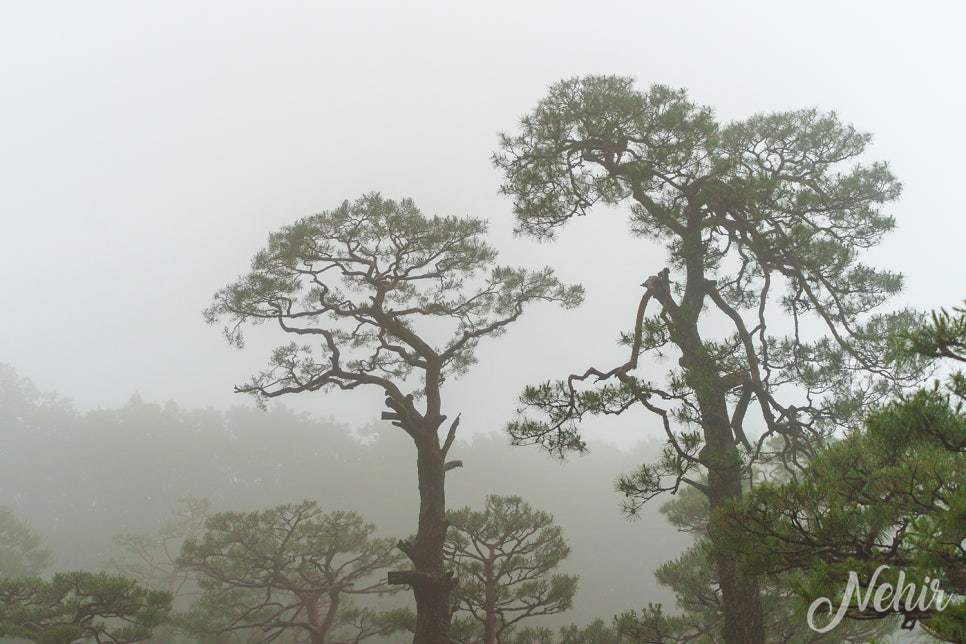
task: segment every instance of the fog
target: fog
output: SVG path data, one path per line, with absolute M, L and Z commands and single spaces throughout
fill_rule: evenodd
M 2 130 L 0 212 L 3 216 L 0 355 L 43 388 L 58 391 L 84 409 L 121 405 L 136 390 L 147 400 L 174 400 L 188 407 L 238 404 L 231 387 L 264 365 L 265 351 L 234 352 L 199 316 L 215 291 L 244 270 L 271 230 L 374 190 L 394 199 L 410 196 L 425 213 L 467 215 L 490 220 L 492 240 L 506 263 L 554 267 L 563 280 L 583 282 L 589 297 L 579 311 L 533 310 L 502 339 L 482 344 L 479 365 L 450 394 L 453 407 L 464 411 L 466 432 L 497 430 L 505 422 L 521 386 L 608 358 L 618 331 L 629 325 L 642 278 L 664 267 L 662 252 L 630 239 L 619 211 L 574 223 L 551 245 L 512 237 L 511 202 L 497 194 L 501 176 L 490 165 L 498 131 L 511 130 L 553 81 L 588 73 L 617 73 L 688 89 L 694 100 L 712 106 L 723 121 L 765 111 L 814 107 L 832 111 L 874 135 L 874 158 L 888 160 L 906 188 L 894 209 L 898 229 L 869 259 L 907 275 L 903 302 L 926 308 L 950 304 L 941 284 L 963 282 L 965 263 L 955 261 L 962 224 L 958 195 L 964 95 L 957 82 L 964 55 L 955 17 L 913 10 L 900 3 L 815 3 L 806 11 L 766 4 L 566 3 L 491 4 L 477 10 L 433 3 L 342 5 L 294 2 L 282 8 L 251 3 L 99 3 L 92 7 L 66 3 L 11 3 L 0 26 L 0 126 Z M 286 403 L 362 425 L 378 417 L 369 400 L 330 396 L 293 398 Z M 504 359 L 523 353 L 533 358 L 508 370 Z M 587 256 L 587 237 L 598 243 L 599 256 Z M 619 434 L 647 433 L 630 422 Z
M 55 556 L 53 570 L 100 569 L 126 553 L 112 541 L 117 533 L 156 533 L 185 495 L 210 500 L 214 511 L 252 511 L 309 498 L 327 510 L 353 510 L 377 525 L 379 535 L 400 538 L 414 532 L 418 502 L 413 477 L 416 456 L 409 439 L 393 427 L 361 427 L 354 435 L 346 426 L 278 409 L 269 413 L 238 406 L 224 414 L 211 410 L 186 410 L 132 398 L 120 408 L 83 415 L 54 397 L 44 396 L 6 368 L 0 370 L 0 420 L 4 425 L 4 444 L 0 451 L 0 501 L 44 535 Z M 618 496 L 611 492 L 614 475 L 654 457 L 657 443 L 627 453 L 605 445 L 592 445 L 592 455 L 564 463 L 508 445 L 500 436 L 479 436 L 472 443 L 458 442 L 452 452 L 466 463 L 449 478 L 447 494 L 449 506 L 481 508 L 486 494 L 521 495 L 534 506 L 554 515 L 573 551 L 560 568 L 581 574 L 580 598 L 574 609 L 555 619 L 556 623 L 586 622 L 622 610 L 636 610 L 643 599 L 673 603 L 673 594 L 655 583 L 651 562 L 672 559 L 682 548 L 682 539 L 658 514 L 656 503 L 641 521 L 628 522 L 620 513 Z M 640 549 L 646 537 L 646 554 L 615 558 L 607 554 Z
M 9 2 L 0 10 L 0 272 L 0 360 L 36 386 L 71 402 L 70 421 L 98 425 L 96 411 L 112 415 L 135 404 L 219 413 L 262 414 L 232 388 L 262 368 L 278 336 L 257 334 L 243 352 L 232 348 L 200 316 L 216 290 L 243 273 L 272 230 L 375 190 L 394 200 L 411 196 L 424 213 L 486 218 L 501 262 L 535 268 L 550 264 L 562 281 L 583 283 L 588 297 L 576 311 L 534 305 L 505 336 L 481 342 L 475 367 L 445 388 L 447 414 L 462 413 L 461 439 L 489 454 L 452 475 L 451 505 L 479 504 L 488 492 L 515 493 L 560 516 L 574 552 L 568 569 L 584 578 L 575 608 L 564 620 L 580 622 L 672 598 L 649 574 L 688 543 L 656 515 L 635 524 L 621 518 L 612 480 L 654 452 L 661 427 L 642 411 L 586 422 L 586 437 L 602 442 L 576 464 L 555 464 L 535 447 L 506 448 L 501 429 L 511 417 L 522 387 L 595 365 L 610 367 L 626 359 L 616 337 L 632 324 L 643 278 L 665 267 L 663 250 L 626 234 L 626 212 L 614 209 L 571 223 L 552 244 L 513 236 L 512 202 L 497 193 L 502 177 L 490 164 L 499 131 L 511 131 L 554 81 L 591 73 L 633 75 L 642 89 L 655 82 L 688 89 L 692 100 L 713 107 L 721 122 L 770 111 L 817 107 L 875 135 L 870 158 L 887 161 L 904 186 L 903 196 L 888 209 L 898 228 L 866 261 L 905 274 L 905 291 L 892 304 L 925 310 L 957 304 L 966 275 L 960 151 L 966 148 L 966 96 L 961 81 L 966 48 L 960 32 L 966 10 L 950 3 L 913 9 L 908 3 L 620 2 L 361 3 Z M 122 463 L 128 448 L 111 440 L 94 445 L 90 462 L 72 451 L 67 463 L 19 463 L 17 479 L 6 474 L 0 504 L 12 505 L 46 536 L 64 563 L 93 566 L 114 531 L 152 528 L 181 493 L 229 501 L 210 481 L 191 491 L 175 479 L 191 467 L 163 471 L 174 479 L 151 501 L 125 497 L 125 512 L 144 511 L 131 521 L 100 508 L 97 523 L 58 529 L 45 504 L 72 492 L 47 467 L 71 468 L 73 477 L 93 481 L 73 504 L 99 502 L 94 490 L 129 485 L 139 469 L 92 467 L 106 450 Z M 327 421 L 335 434 L 379 427 L 380 440 L 399 440 L 400 462 L 368 472 L 358 509 L 388 533 L 401 534 L 417 506 L 410 446 L 379 420 L 380 392 L 335 392 L 285 397 L 283 407 Z M 324 496 L 321 490 L 295 484 L 258 496 L 251 507 Z M 595 487 L 584 491 L 599 523 L 581 524 L 570 476 Z M 482 471 L 512 461 L 513 477 Z M 68 450 L 69 442 L 52 441 L 50 453 Z M 190 442 L 185 441 L 169 459 L 191 452 Z M 264 422 L 266 446 L 279 441 Z

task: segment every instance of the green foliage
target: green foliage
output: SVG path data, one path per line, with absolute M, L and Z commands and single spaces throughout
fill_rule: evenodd
M 37 575 L 51 564 L 52 552 L 45 545 L 43 537 L 30 529 L 28 525 L 17 518 L 10 508 L 0 506 L 0 579 L 15 577 L 28 577 Z
M 540 628 L 528 627 L 515 632 L 506 642 L 510 644 L 629 644 L 633 641 L 622 634 L 616 626 L 608 626 L 603 620 L 598 618 L 582 628 L 576 625 L 561 627 L 556 634 L 549 628 Z
M 474 511 L 468 507 L 448 512 L 449 529 L 446 554 L 456 573 L 458 584 L 453 596 L 453 603 L 457 610 L 469 613 L 461 627 L 462 632 L 481 634 L 484 639 L 464 641 L 505 642 L 521 621 L 537 616 L 558 613 L 570 608 L 579 578 L 573 575 L 551 573 L 570 552 L 560 528 L 549 514 L 532 508 L 518 496 L 488 495 L 483 511 Z
M 290 637 L 347 637 L 357 641 L 412 626 L 406 611 L 380 612 L 350 603 L 350 597 L 394 592 L 385 582 L 384 570 L 402 563 L 402 557 L 391 540 L 371 538 L 376 528 L 351 511 L 324 513 L 314 502 L 306 501 L 300 504 L 279 506 L 266 511 L 245 513 L 229 512 L 213 514 L 205 523 L 206 532 L 201 539 L 190 538 L 184 542 L 178 564 L 197 573 L 204 594 L 180 625 L 200 637 L 237 632 L 251 641 L 271 641 L 282 635 Z
M 678 607 L 684 614 L 673 616 L 664 615 L 661 605 L 651 605 L 639 614 L 627 613 L 618 616 L 618 624 L 622 633 L 633 636 L 633 641 L 653 642 L 720 641 L 723 606 L 711 544 L 707 537 L 710 510 L 707 498 L 692 488 L 681 489 L 673 500 L 662 506 L 661 511 L 678 529 L 695 535 L 696 542 L 677 558 L 660 566 L 655 572 L 658 582 L 674 590 Z M 829 635 L 815 633 L 808 628 L 805 615 L 809 605 L 794 591 L 799 582 L 798 574 L 773 570 L 771 575 L 761 578 L 762 608 L 766 641 L 786 641 L 819 643 L 866 642 L 873 636 L 882 636 L 894 630 L 895 623 L 848 622 Z
M 758 115 L 731 123 L 717 123 L 712 110 L 689 101 L 686 92 L 658 85 L 640 92 L 627 77 L 590 76 L 558 82 L 521 122 L 519 134 L 503 134 L 494 162 L 506 174 L 502 191 L 513 198 L 518 232 L 549 239 L 574 216 L 591 214 L 594 205 L 630 205 L 630 230 L 665 246 L 668 269 L 647 279 L 632 331 L 620 335 L 630 354 L 625 364 L 590 369 L 523 391 L 518 418 L 507 427 L 516 443 L 537 443 L 558 454 L 584 448 L 578 425 L 587 415 L 618 414 L 638 404 L 657 416 L 669 443 L 663 459 L 621 480 L 631 514 L 650 498 L 701 478 L 710 461 L 730 467 L 774 457 L 793 469 L 834 431 L 857 421 L 864 409 L 919 376 L 920 361 L 909 361 L 901 373 L 885 369 L 882 358 L 889 332 L 916 322 L 916 314 L 873 315 L 873 310 L 901 288 L 901 276 L 862 265 L 858 252 L 876 245 L 895 223 L 881 208 L 898 197 L 901 187 L 885 163 L 863 163 L 871 137 L 840 121 L 836 115 L 807 110 Z M 645 354 L 677 359 L 664 384 L 647 381 L 636 373 Z M 715 454 L 733 442 L 742 454 Z M 813 337 L 814 319 L 829 337 Z
M 745 567 L 764 572 L 799 571 L 800 579 L 794 590 L 807 600 L 828 596 L 834 603 L 840 598 L 853 571 L 863 589 L 870 586 L 879 566 L 890 566 L 878 578 L 878 583 L 896 585 L 899 575 L 920 587 L 929 585 L 925 578 L 938 579 L 943 592 L 957 596 L 966 595 L 966 558 L 962 549 L 966 538 L 966 420 L 958 373 L 952 375 L 946 388 L 938 384 L 907 393 L 868 415 L 862 427 L 816 456 L 801 475 L 783 484 L 759 485 L 745 501 L 723 515 L 729 535 L 728 547 L 741 553 Z M 904 331 L 895 338 L 898 360 L 908 351 L 962 361 L 960 349 L 966 339 L 966 314 L 960 310 L 956 320 L 944 312 L 934 315 L 931 322 Z M 901 607 L 899 611 L 909 620 L 918 619 L 936 635 L 962 641 L 956 633 L 966 608 L 958 599 L 943 612 L 935 606 Z M 880 613 L 853 600 L 847 614 L 868 619 L 889 615 L 892 610 Z
M 660 605 L 650 604 L 638 613 L 626 612 L 614 618 L 617 632 L 628 639 L 624 641 L 646 644 L 657 644 L 691 642 L 709 643 L 717 641 L 720 624 L 708 624 L 701 619 L 692 615 L 677 616 L 665 615 Z
M 933 311 L 928 322 L 919 326 L 903 329 L 894 336 L 894 358 L 899 359 L 906 358 L 911 355 L 922 355 L 934 358 L 946 358 L 961 362 L 966 361 L 966 308 L 954 306 L 952 314 L 945 309 Z
M 379 517 L 380 534 L 408 535 L 417 505 L 412 495 L 412 462 L 399 456 L 410 447 L 409 438 L 389 426 L 358 428 L 362 441 L 330 419 L 291 411 L 277 403 L 264 413 L 246 404 L 230 410 L 194 409 L 134 399 L 118 408 L 43 417 L 41 410 L 25 406 L 17 415 L 36 419 L 29 429 L 12 422 L 4 425 L 3 465 L 0 469 L 0 503 L 14 504 L 20 491 L 19 515 L 45 536 L 63 570 L 98 570 L 107 555 L 120 558 L 126 554 L 110 544 L 116 532 L 138 532 L 155 542 L 160 535 L 157 525 L 177 507 L 179 498 L 200 490 L 220 509 L 266 509 L 316 490 L 332 503 L 334 496 L 365 517 Z M 653 446 L 642 446 L 632 455 L 607 444 L 591 445 L 595 456 L 568 464 L 563 478 L 560 464 L 509 446 L 498 436 L 479 434 L 471 444 L 457 440 L 452 451 L 459 451 L 469 467 L 447 478 L 448 498 L 465 498 L 499 480 L 506 489 L 528 489 L 528 502 L 544 509 L 563 496 L 573 501 L 553 514 L 569 540 L 593 543 L 600 535 L 607 538 L 606 552 L 616 554 L 636 548 L 633 526 L 626 526 L 599 484 L 614 472 L 651 456 Z M 614 612 L 610 597 L 646 597 L 653 583 L 647 575 L 629 575 L 620 556 L 597 557 L 587 552 L 570 554 L 571 573 L 586 571 L 569 620 L 582 622 Z M 658 516 L 656 506 L 645 514 L 654 541 L 640 569 L 652 568 L 675 552 L 671 530 Z M 154 631 L 153 641 L 174 644 L 162 626 Z M 124 486 L 100 475 L 107 470 L 124 479 Z M 556 485 L 526 488 L 535 480 L 552 480 Z M 404 605 L 406 598 L 396 595 L 385 601 Z M 381 486 L 372 485 L 372 472 L 378 472 Z M 187 598 L 175 601 L 175 610 L 182 609 Z M 0 401 L 0 415 L 9 410 Z M 81 459 L 86 468 L 72 467 Z
M 0 580 L 0 635 L 27 639 L 44 644 L 62 644 L 79 640 L 102 643 L 121 644 L 144 641 L 150 637 L 152 630 L 167 620 L 172 598 L 167 592 L 146 589 L 130 579 L 105 573 L 69 572 L 57 573 L 50 582 L 39 578 L 7 579 Z
M 556 301 L 570 308 L 582 300 L 581 287 L 560 285 L 549 269 L 534 272 L 495 265 L 496 251 L 483 240 L 487 223 L 474 218 L 425 217 L 410 200 L 392 201 L 373 193 L 333 210 L 302 219 L 270 236 L 267 247 L 254 257 L 251 272 L 216 293 L 213 304 L 204 312 L 209 324 L 226 318 L 225 336 L 235 345 L 243 345 L 242 325 L 276 321 L 284 331 L 317 343 L 294 342 L 276 349 L 269 368 L 241 389 L 262 398 L 291 392 L 382 383 L 376 379 L 404 380 L 415 370 L 440 367 L 442 375 L 463 373 L 475 360 L 473 351 L 481 337 L 499 335 L 522 314 L 524 304 L 534 301 Z M 428 319 L 444 320 L 450 339 L 428 344 L 418 333 Z
M 589 75 L 556 83 L 520 124 L 520 134 L 503 134 L 494 162 L 506 174 L 502 192 L 513 197 L 518 232 L 549 239 L 572 217 L 589 214 L 595 205 L 630 205 L 630 231 L 665 247 L 667 265 L 644 280 L 632 332 L 620 335 L 630 354 L 622 364 L 582 369 L 554 383 L 526 389 L 508 431 L 516 444 L 537 443 L 555 453 L 585 449 L 578 425 L 589 414 L 619 414 L 640 405 L 658 419 L 668 443 L 660 460 L 620 479 L 618 487 L 632 516 L 651 498 L 687 484 L 706 493 L 714 509 L 739 496 L 754 464 L 771 460 L 793 473 L 837 430 L 857 420 L 862 409 L 919 377 L 919 362 L 909 360 L 901 373 L 884 368 L 885 332 L 913 322 L 916 314 L 873 315 L 875 309 L 901 288 L 901 276 L 861 264 L 858 251 L 875 246 L 895 223 L 880 207 L 899 196 L 900 185 L 884 163 L 862 163 L 870 138 L 832 115 L 807 110 L 762 115 L 719 125 L 710 109 L 692 103 L 684 91 L 656 85 L 644 93 L 634 88 L 632 78 Z M 738 570 L 722 550 L 714 551 L 724 607 L 723 639 L 731 643 L 764 641 L 757 580 Z M 644 355 L 678 358 L 661 385 L 646 381 L 639 373 Z M 715 542 L 719 531 L 713 521 L 707 536 Z
M 374 387 L 387 396 L 385 417 L 412 437 L 420 456 L 420 513 L 415 543 L 406 551 L 416 569 L 408 577 L 418 602 L 417 641 L 447 639 L 449 582 L 443 576 L 443 544 L 445 533 L 445 478 L 447 453 L 455 436 L 455 421 L 441 446 L 438 433 L 443 421 L 441 387 L 447 377 L 462 375 L 475 360 L 475 349 L 481 338 L 500 335 L 523 314 L 525 304 L 549 300 L 570 308 L 582 301 L 582 287 L 561 285 L 548 268 L 535 272 L 495 265 L 496 252 L 482 240 L 487 224 L 474 218 L 424 217 L 410 200 L 393 202 L 373 193 L 331 211 L 302 219 L 270 236 L 267 247 L 254 257 L 251 272 L 217 292 L 205 315 L 209 324 L 226 318 L 225 335 L 231 344 L 243 345 L 242 325 L 272 321 L 299 339 L 274 350 L 268 368 L 236 391 L 250 393 L 263 405 L 266 398 L 309 391 Z M 422 382 L 410 382 L 415 374 Z
M 598 619 L 583 628 L 573 625 L 566 627 L 560 629 L 560 636 L 559 640 L 560 644 L 618 644 L 623 641 L 617 630 L 607 625 L 602 619 Z

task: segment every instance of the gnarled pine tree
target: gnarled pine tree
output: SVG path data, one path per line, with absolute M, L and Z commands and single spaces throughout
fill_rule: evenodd
M 499 335 L 523 313 L 524 306 L 533 301 L 556 301 L 568 307 L 579 304 L 582 288 L 560 284 L 548 269 L 533 272 L 495 265 L 496 251 L 483 240 L 487 224 L 474 218 L 424 217 L 410 200 L 395 202 L 372 193 L 334 210 L 307 217 L 270 236 L 267 248 L 255 255 L 251 272 L 216 293 L 213 305 L 205 311 L 209 323 L 227 317 L 226 338 L 241 347 L 243 324 L 273 322 L 285 333 L 304 340 L 283 346 L 274 351 L 269 368 L 235 390 L 252 394 L 260 400 L 297 392 L 374 387 L 384 391 L 389 411 L 382 415 L 410 435 L 416 447 L 420 507 L 416 538 L 398 543 L 415 569 L 390 574 L 390 582 L 412 586 L 417 607 L 416 644 L 449 643 L 451 575 L 444 570 L 443 547 L 446 535 L 444 482 L 446 471 L 460 463 L 445 460 L 455 435 L 458 416 L 441 442 L 439 431 L 444 422 L 441 393 L 444 378 L 461 374 L 474 362 L 474 351 L 481 338 Z
M 688 483 L 706 493 L 712 511 L 740 495 L 749 464 L 771 452 L 794 471 L 812 445 L 855 416 L 869 396 L 882 393 L 878 340 L 900 321 L 869 313 L 900 288 L 900 276 L 858 263 L 858 251 L 875 245 L 894 223 L 879 207 L 897 197 L 901 188 L 884 163 L 859 164 L 870 138 L 830 115 L 808 110 L 754 116 L 744 121 L 719 126 L 710 109 L 691 104 L 684 92 L 657 85 L 640 93 L 628 77 L 594 76 L 556 83 L 534 110 L 522 119 L 520 134 L 503 136 L 494 162 L 507 174 L 502 190 L 514 199 L 519 232 L 546 239 L 573 217 L 586 214 L 596 204 L 629 204 L 632 233 L 665 245 L 668 264 L 645 280 L 632 331 L 621 338 L 630 350 L 627 362 L 608 368 L 591 367 L 558 382 L 527 388 L 522 397 L 521 417 L 508 426 L 515 441 L 539 443 L 556 453 L 585 449 L 577 425 L 585 414 L 619 414 L 638 404 L 657 415 L 668 440 L 663 459 L 619 480 L 631 513 L 650 498 Z M 732 558 L 721 552 L 715 557 L 724 614 L 723 636 L 727 642 L 746 644 L 764 641 L 758 581 L 738 570 Z M 675 354 L 679 361 L 662 385 L 646 380 L 638 369 L 642 355 Z M 715 542 L 714 520 L 708 537 Z

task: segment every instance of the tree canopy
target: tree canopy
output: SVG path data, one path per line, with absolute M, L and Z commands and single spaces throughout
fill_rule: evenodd
M 37 575 L 51 564 L 52 552 L 45 544 L 43 536 L 33 530 L 24 522 L 18 518 L 10 508 L 0 506 L 0 579 L 14 577 L 29 577 Z
M 270 236 L 267 248 L 255 255 L 250 273 L 217 293 L 213 305 L 204 312 L 209 323 L 227 317 L 226 336 L 237 347 L 243 344 L 242 324 L 276 321 L 285 333 L 317 341 L 314 345 L 291 343 L 274 351 L 269 369 L 238 389 L 263 397 L 330 388 L 350 389 L 366 384 L 375 385 L 405 401 L 399 386 L 415 370 L 426 373 L 431 382 L 462 373 L 475 361 L 473 352 L 481 338 L 499 335 L 522 314 L 525 303 L 542 300 L 575 307 L 581 300 L 582 289 L 561 285 L 547 268 L 536 272 L 495 265 L 496 251 L 483 240 L 488 225 L 480 219 L 424 216 L 411 200 L 391 201 L 372 193 L 336 209 L 305 218 Z M 435 317 L 451 324 L 446 342 L 431 342 L 418 335 L 419 325 Z

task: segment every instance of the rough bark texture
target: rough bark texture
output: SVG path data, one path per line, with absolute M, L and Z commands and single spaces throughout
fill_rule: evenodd
M 418 457 L 417 462 L 420 502 L 418 530 L 411 557 L 417 573 L 422 573 L 413 586 L 417 609 L 417 624 L 413 644 L 449 644 L 450 616 L 449 597 L 452 584 L 451 577 L 444 569 L 443 548 L 447 527 L 445 516 L 445 480 L 444 457 L 434 431 L 424 445 L 418 445 Z
M 705 445 L 700 454 L 700 458 L 708 473 L 707 494 L 713 518 L 717 509 L 730 500 L 739 500 L 742 495 L 742 467 L 727 407 L 727 386 L 723 383 L 720 369 L 702 341 L 698 328 L 698 319 L 708 293 L 700 235 L 700 214 L 694 211 L 689 218 L 689 229 L 684 237 L 687 281 L 681 303 L 676 305 L 671 299 L 669 283 L 663 284 L 663 303 L 673 322 L 672 339 L 682 352 L 681 365 L 685 370 L 685 376 L 697 399 Z M 715 558 L 724 611 L 723 638 L 729 644 L 764 644 L 764 628 L 758 579 L 739 572 L 734 562 L 719 548 L 714 548 Z M 712 519 L 708 535 L 712 545 L 717 545 L 718 532 Z
M 393 419 L 408 432 L 416 444 L 418 484 L 420 502 L 417 533 L 413 541 L 399 541 L 399 547 L 413 563 L 413 570 L 390 573 L 389 584 L 408 584 L 413 590 L 416 603 L 417 615 L 413 644 L 450 644 L 450 632 L 451 614 L 449 598 L 453 585 L 452 573 L 445 571 L 443 550 L 447 529 L 445 495 L 446 452 L 450 443 L 441 446 L 437 432 L 445 417 L 439 413 L 439 378 L 427 377 L 427 408 L 425 414 L 419 414 L 413 406 L 411 399 L 388 399 L 387 404 L 394 413 L 383 417 Z M 431 369 L 427 376 L 437 375 Z

